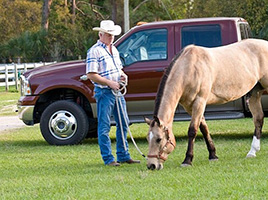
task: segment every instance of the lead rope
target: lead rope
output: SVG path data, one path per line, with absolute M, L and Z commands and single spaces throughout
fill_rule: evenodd
M 120 106 L 123 114 L 124 122 L 126 123 L 128 132 L 131 138 L 132 142 L 139 153 L 146 159 L 148 158 L 141 152 L 141 151 L 138 147 L 136 143 L 130 130 L 129 125 L 126 118 L 126 113 L 123 108 L 121 98 L 119 98 L 125 95 L 127 91 L 126 86 L 127 86 L 127 82 L 123 81 L 119 81 L 120 86 L 121 86 L 119 90 L 112 90 L 112 92 L 115 96 L 116 97 L 116 101 L 117 111 L 119 115 L 119 120 L 121 133 L 123 141 L 123 143 L 125 151 L 127 150 L 126 144 L 125 143 L 125 139 L 123 130 L 122 121 L 120 113 Z M 88 79 L 86 74 L 79 77 L 81 80 L 85 81 Z
M 130 130 L 129 125 L 127 121 L 126 116 L 127 115 L 124 109 L 122 104 L 121 97 L 125 95 L 127 91 L 126 87 L 127 83 L 124 81 L 120 81 L 119 83 L 121 87 L 120 88 L 119 90 L 112 90 L 112 92 L 115 96 L 116 98 L 116 102 L 117 110 L 119 118 L 119 121 L 121 132 L 122 137 L 125 150 L 126 152 L 127 148 L 125 143 L 125 139 L 123 129 L 122 121 L 120 113 L 120 107 L 123 114 L 124 121 L 127 126 L 127 130 L 129 134 L 132 141 L 132 142 L 139 153 L 146 159 L 148 158 L 141 152 L 141 151 L 137 145 Z

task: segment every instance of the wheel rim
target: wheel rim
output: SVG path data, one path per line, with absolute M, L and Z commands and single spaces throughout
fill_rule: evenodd
M 73 114 L 72 114 L 69 112 L 64 110 L 60 110 L 52 115 L 50 118 L 49 123 L 49 129 L 52 135 L 56 138 L 62 140 L 66 140 L 72 137 L 75 133 L 77 129 L 77 123 L 76 119 Z

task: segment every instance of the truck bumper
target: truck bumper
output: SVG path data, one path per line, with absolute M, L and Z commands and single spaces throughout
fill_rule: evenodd
M 20 119 L 27 125 L 34 125 L 34 111 L 35 105 L 39 97 L 40 96 L 21 96 L 19 100 L 18 101 L 17 105 L 19 118 Z
M 27 125 L 34 125 L 33 114 L 34 110 L 34 106 L 24 106 L 18 105 L 18 111 L 19 119 L 20 119 Z

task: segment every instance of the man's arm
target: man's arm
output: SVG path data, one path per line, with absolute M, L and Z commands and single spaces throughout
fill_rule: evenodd
M 87 74 L 87 77 L 92 80 L 92 81 L 105 86 L 109 86 L 110 88 L 115 90 L 119 90 L 120 86 L 119 83 L 116 82 L 105 78 L 96 73 L 92 72 L 91 72 Z

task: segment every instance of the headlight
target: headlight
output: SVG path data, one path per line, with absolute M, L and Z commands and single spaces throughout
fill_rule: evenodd
M 20 81 L 21 85 L 20 83 L 21 91 L 20 89 L 21 93 L 21 96 L 24 96 L 31 95 L 31 91 L 30 84 L 27 78 L 25 78 L 22 74 L 20 77 Z

